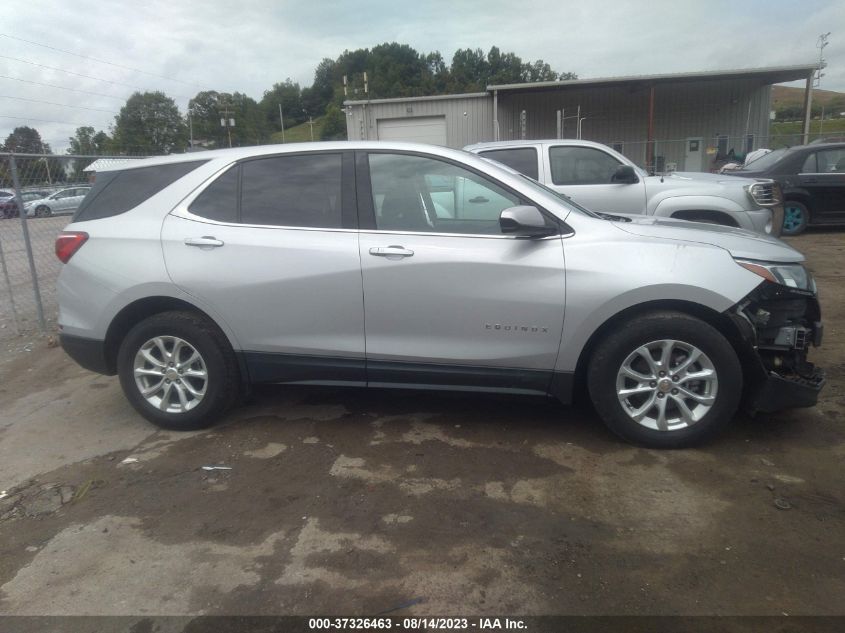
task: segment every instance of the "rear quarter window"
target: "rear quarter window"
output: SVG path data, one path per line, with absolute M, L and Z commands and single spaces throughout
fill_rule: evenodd
M 134 208 L 207 161 L 200 160 L 105 172 L 98 174 L 94 185 L 83 200 L 73 218 L 73 222 L 107 218 L 122 214 Z

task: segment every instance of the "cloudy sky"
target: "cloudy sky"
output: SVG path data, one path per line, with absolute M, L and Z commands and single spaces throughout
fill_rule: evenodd
M 840 0 L 711 0 L 583 1 L 417 0 L 360 0 L 356 2 L 304 0 L 154 0 L 134 1 L 74 0 L 4 0 L 0 9 L 0 141 L 17 125 L 35 126 L 56 152 L 67 148 L 67 137 L 81 124 L 107 130 L 125 99 L 136 89 L 161 90 L 176 99 L 181 109 L 198 90 L 241 91 L 257 99 L 275 82 L 290 77 L 304 86 L 311 82 L 315 65 L 324 57 L 335 58 L 343 51 L 395 40 L 424 52 L 439 50 L 448 61 L 456 48 L 498 46 L 527 60 L 542 58 L 558 71 L 575 71 L 581 78 L 801 64 L 818 59 L 817 35 L 833 30 L 825 55 L 829 64 L 821 88 L 845 91 L 845 30 L 835 32 L 836 26 L 845 26 L 845 3 Z

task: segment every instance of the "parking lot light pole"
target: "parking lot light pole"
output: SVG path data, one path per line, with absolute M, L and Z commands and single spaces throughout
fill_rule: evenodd
M 25 246 L 32 280 L 34 296 L 39 326 L 42 332 L 46 332 L 46 327 L 40 291 L 28 227 L 25 209 L 21 193 L 21 187 L 16 163 L 14 155 L 9 155 L 9 162 L 15 194 L 15 199 L 19 212 Z

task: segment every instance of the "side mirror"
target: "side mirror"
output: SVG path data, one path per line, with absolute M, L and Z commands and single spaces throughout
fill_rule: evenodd
M 550 235 L 557 232 L 556 228 L 547 224 L 544 217 L 535 206 L 514 206 L 501 211 L 499 222 L 502 233 L 526 237 L 541 237 Z
M 633 167 L 631 165 L 618 165 L 611 178 L 611 183 L 628 184 L 639 182 L 639 179 Z

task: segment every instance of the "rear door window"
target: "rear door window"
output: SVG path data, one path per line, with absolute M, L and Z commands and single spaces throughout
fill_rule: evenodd
M 74 215 L 73 221 L 85 221 L 116 216 L 136 207 L 171 184 L 207 161 L 199 160 L 104 172 L 97 174 L 94 185 L 87 194 Z
M 535 180 L 539 180 L 538 157 L 538 152 L 536 148 L 527 147 L 529 148 L 515 148 L 499 149 L 480 152 L 481 156 L 501 163 Z
M 342 154 L 321 153 L 279 156 L 250 160 L 242 163 L 240 221 L 246 224 L 295 227 L 338 228 L 342 226 L 341 204 Z

